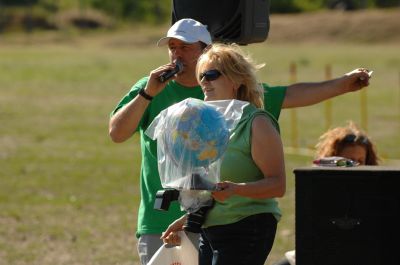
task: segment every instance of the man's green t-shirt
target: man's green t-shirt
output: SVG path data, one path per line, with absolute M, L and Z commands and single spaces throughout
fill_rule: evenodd
M 158 171 L 157 152 L 157 143 L 144 133 L 153 120 L 161 111 L 178 102 L 190 97 L 192 98 L 203 99 L 204 97 L 200 86 L 192 87 L 184 87 L 174 81 L 170 81 L 165 88 L 151 101 L 144 114 L 136 130 L 140 133 L 142 161 L 141 163 L 140 182 L 141 201 L 138 213 L 137 236 L 144 234 L 161 234 L 169 225 L 183 214 L 177 201 L 172 202 L 168 211 L 160 211 L 154 209 L 154 202 L 157 191 L 162 190 L 161 182 Z M 273 87 L 263 84 L 265 92 L 264 101 L 265 109 L 270 113 L 278 120 L 286 92 L 286 86 Z M 131 89 L 121 100 L 111 115 L 115 114 L 118 110 L 135 98 L 141 88 L 146 87 L 148 76 L 138 81 Z

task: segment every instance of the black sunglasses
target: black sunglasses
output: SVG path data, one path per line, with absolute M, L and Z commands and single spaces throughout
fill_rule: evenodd
M 203 78 L 208 81 L 213 81 L 219 78 L 222 74 L 221 72 L 215 69 L 211 69 L 213 70 L 209 70 L 200 74 L 199 78 L 200 82 Z
M 363 136 L 357 136 L 353 134 L 349 134 L 345 136 L 342 141 L 346 143 L 359 143 L 364 145 L 368 145 L 369 141 L 368 138 L 367 138 Z

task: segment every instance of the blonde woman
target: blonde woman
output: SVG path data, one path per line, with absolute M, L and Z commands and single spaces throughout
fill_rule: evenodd
M 218 44 L 211 47 L 199 58 L 196 70 L 198 81 L 202 88 L 206 101 L 218 100 L 235 99 L 246 101 L 250 103 L 244 110 L 241 120 L 232 133 L 229 144 L 221 165 L 221 182 L 217 184 L 221 190 L 212 193 L 216 203 L 213 208 L 209 211 L 201 231 L 199 247 L 199 265 L 211 264 L 216 265 L 229 265 L 242 264 L 263 265 L 273 245 L 277 224 L 282 215 L 277 202 L 274 198 L 283 196 L 285 192 L 285 171 L 283 150 L 276 120 L 267 112 L 263 110 L 263 91 L 256 79 L 256 72 L 260 66 L 254 64 L 250 58 L 243 54 L 238 46 Z M 162 237 L 166 243 L 176 243 L 177 238 L 174 232 L 182 229 L 186 216 L 172 223 Z

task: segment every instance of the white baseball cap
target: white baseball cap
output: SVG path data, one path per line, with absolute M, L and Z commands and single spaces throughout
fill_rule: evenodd
M 157 45 L 160 46 L 166 45 L 171 38 L 175 38 L 180 40 L 186 43 L 194 43 L 200 41 L 208 45 L 212 43 L 211 36 L 208 30 L 207 31 L 207 26 L 193 19 L 187 18 L 178 21 L 174 23 L 168 31 L 167 36 L 162 38 L 158 41 Z

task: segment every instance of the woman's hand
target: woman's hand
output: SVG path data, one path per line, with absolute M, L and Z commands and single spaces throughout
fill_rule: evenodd
M 223 202 L 224 201 L 230 197 L 235 194 L 236 190 L 239 185 L 239 184 L 234 183 L 229 181 L 225 181 L 216 184 L 217 186 L 217 191 L 212 192 L 212 195 L 215 200 Z

